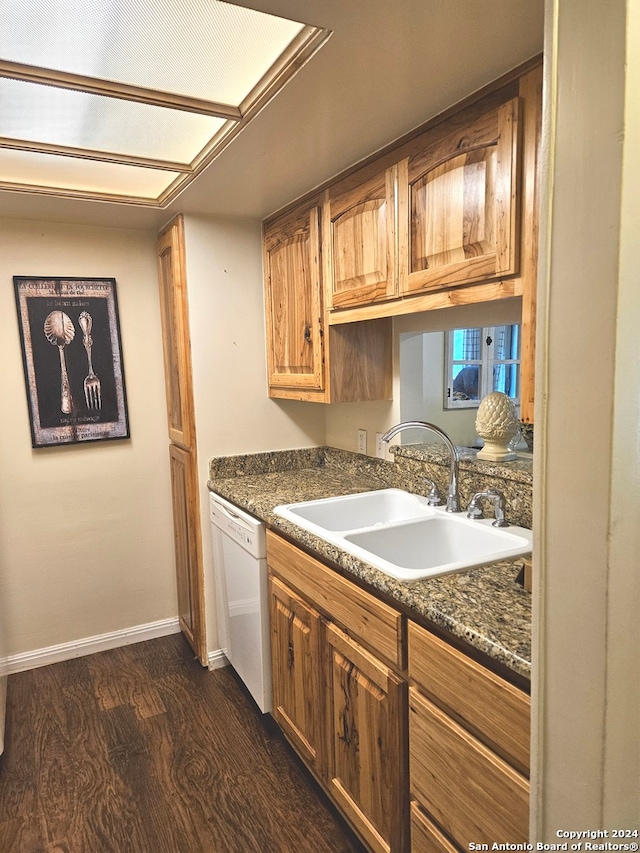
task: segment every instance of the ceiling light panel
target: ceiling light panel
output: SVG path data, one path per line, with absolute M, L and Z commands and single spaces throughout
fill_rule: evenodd
M 302 30 L 303 24 L 214 0 L 42 0 L 4 0 L 0 6 L 0 57 L 5 60 L 205 99 L 237 106 Z
M 86 160 L 57 155 L 38 154 L 8 149 L 0 149 L 0 184 L 6 189 L 29 187 L 35 189 L 54 190 L 59 194 L 126 198 L 151 202 L 161 195 L 175 179 L 179 177 L 179 173 L 139 167 Z
M 0 78 L 0 137 L 25 141 L 29 143 L 88 149 L 108 153 L 147 158 L 189 165 L 225 123 L 223 119 L 48 86 Z

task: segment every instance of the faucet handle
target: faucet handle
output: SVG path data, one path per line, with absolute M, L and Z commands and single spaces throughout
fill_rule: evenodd
M 507 527 L 509 525 L 505 517 L 505 502 L 504 495 L 498 490 L 492 488 L 485 491 L 474 494 L 467 508 L 467 518 L 480 519 L 484 517 L 482 509 L 479 504 L 481 500 L 488 499 L 493 503 L 494 509 L 495 519 L 491 524 L 496 527 Z
M 429 478 L 425 478 L 424 481 L 425 485 L 430 487 L 430 491 L 427 497 L 427 501 L 429 506 L 437 506 L 441 504 L 441 500 L 439 496 L 435 482 Z
M 467 518 L 476 519 L 481 519 L 484 517 L 482 508 L 476 499 L 477 495 L 471 499 L 468 505 L 467 510 Z

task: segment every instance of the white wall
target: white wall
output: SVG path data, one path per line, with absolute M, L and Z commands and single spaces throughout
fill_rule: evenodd
M 639 778 L 640 683 L 637 677 L 640 642 L 637 616 L 640 606 L 638 571 L 640 499 L 638 334 L 639 310 L 637 279 L 638 236 L 639 118 L 637 113 L 639 30 L 635 4 L 621 0 L 604 4 L 597 0 L 548 0 L 547 10 L 545 146 L 550 159 L 541 227 L 538 360 L 536 375 L 536 438 L 534 576 L 534 737 L 532 839 L 555 842 L 558 829 L 636 829 L 640 806 Z M 625 57 L 625 14 L 633 11 Z M 623 154 L 625 195 L 621 198 Z
M 268 399 L 260 222 L 185 216 L 185 235 L 192 357 L 206 598 L 207 643 L 210 654 L 218 649 L 213 587 L 209 513 L 208 465 L 210 457 L 322 445 L 325 440 L 324 407 L 320 405 Z
M 0 604 L 7 634 L 6 654 L 15 655 L 177 616 L 166 426 L 166 415 L 154 233 L 5 220 L 0 227 L 0 312 L 5 330 L 0 340 L 0 371 L 3 406 L 0 422 Z M 32 450 L 12 275 L 116 277 L 131 439 Z

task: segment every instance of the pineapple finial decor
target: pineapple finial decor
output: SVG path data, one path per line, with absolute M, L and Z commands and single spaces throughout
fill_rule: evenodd
M 494 391 L 485 396 L 480 403 L 476 419 L 476 432 L 484 441 L 484 445 L 477 455 L 478 459 L 488 461 L 509 461 L 515 459 L 516 455 L 508 445 L 518 431 L 518 419 L 515 407 L 511 399 L 502 392 Z

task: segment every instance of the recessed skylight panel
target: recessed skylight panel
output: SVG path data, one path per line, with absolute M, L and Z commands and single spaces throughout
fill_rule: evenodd
M 305 26 L 299 23 L 214 0 L 57 0 L 4 0 L 0 6 L 0 56 L 7 60 L 225 103 L 239 105 L 256 83 Z
M 69 194 L 122 200 L 163 206 L 202 171 L 268 103 L 328 38 L 328 31 L 217 0 L 2 0 L 0 7 L 0 183 L 4 189 Z
M 180 174 L 153 169 L 86 160 L 56 155 L 37 154 L 0 148 L 0 184 L 12 186 L 31 186 L 35 184 L 40 188 L 58 190 L 61 195 L 85 195 L 89 193 L 105 196 L 152 200 L 157 198 Z
M 224 124 L 224 119 L 187 112 L 26 82 L 0 78 L 0 137 L 23 140 L 31 143 L 89 149 L 93 151 L 148 158 L 188 165 Z

